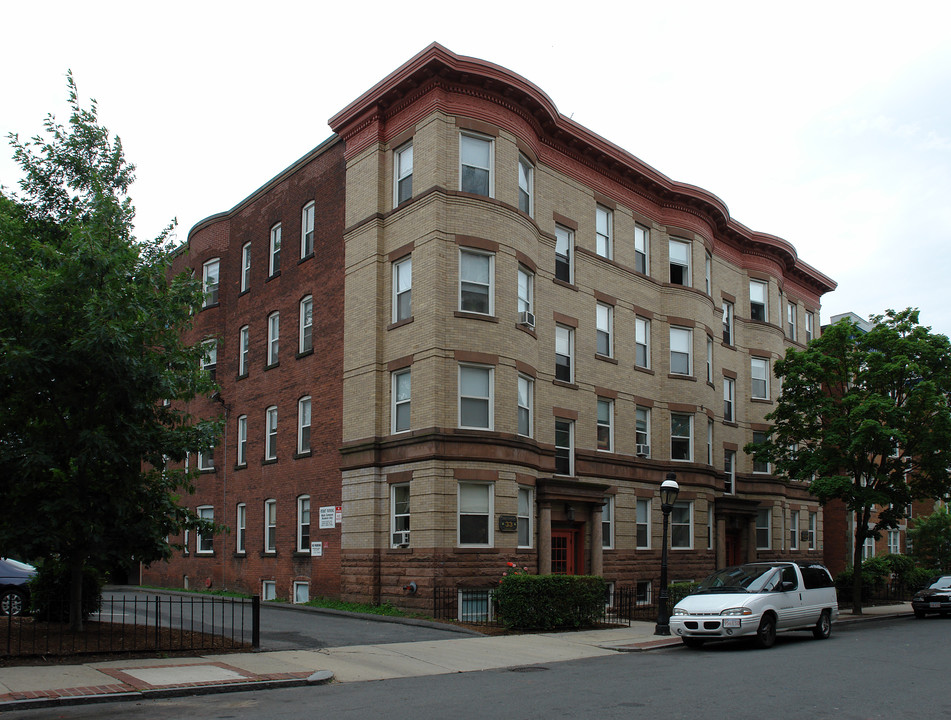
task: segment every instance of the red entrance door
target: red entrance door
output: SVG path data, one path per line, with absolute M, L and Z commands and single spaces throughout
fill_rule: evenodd
M 572 575 L 577 574 L 581 567 L 579 556 L 580 545 L 578 541 L 579 537 L 579 531 L 575 529 L 560 529 L 552 531 L 552 557 L 551 570 L 552 574 L 563 574 Z

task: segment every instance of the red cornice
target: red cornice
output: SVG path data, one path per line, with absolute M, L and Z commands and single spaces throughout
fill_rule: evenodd
M 539 143 L 552 151 L 543 154 L 557 165 L 557 154 L 595 170 L 609 181 L 597 190 L 612 196 L 609 185 L 619 186 L 666 210 L 689 214 L 716 230 L 720 240 L 742 246 L 745 252 L 761 252 L 779 264 L 788 278 L 819 296 L 836 288 L 836 282 L 800 260 L 792 244 L 776 236 L 752 231 L 731 217 L 725 203 L 712 193 L 692 185 L 674 181 L 628 152 L 560 113 L 547 94 L 530 82 L 503 67 L 482 60 L 457 55 L 434 42 L 329 119 L 330 126 L 356 151 L 391 130 L 383 127 L 385 121 L 436 87 L 450 93 L 472 93 L 513 110 L 534 129 Z M 627 205 L 630 201 L 618 196 L 618 201 Z M 442 104 L 438 98 L 428 101 Z

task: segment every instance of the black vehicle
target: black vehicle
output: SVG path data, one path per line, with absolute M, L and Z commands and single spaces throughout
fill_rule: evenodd
M 11 615 L 15 616 L 23 614 L 28 610 L 30 593 L 28 582 L 36 572 L 33 566 L 13 560 L 0 558 L 0 615 L 6 616 Z
M 951 575 L 940 577 L 927 588 L 921 590 L 912 598 L 912 607 L 916 618 L 923 618 L 929 613 L 939 613 L 943 616 L 951 612 Z

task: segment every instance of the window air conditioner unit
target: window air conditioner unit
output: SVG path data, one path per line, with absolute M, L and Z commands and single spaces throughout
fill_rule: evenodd
M 533 313 L 527 311 L 519 312 L 519 318 L 518 323 L 528 327 L 534 329 L 535 325 L 535 318 Z
M 407 531 L 400 531 L 392 533 L 392 544 L 396 546 L 408 546 L 409 543 L 410 531 L 406 530 Z
M 650 453 L 650 446 L 647 444 L 636 444 L 636 455 L 643 457 L 649 457 Z

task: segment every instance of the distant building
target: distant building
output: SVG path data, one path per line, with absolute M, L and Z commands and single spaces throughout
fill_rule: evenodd
M 196 400 L 195 413 L 227 411 L 227 430 L 187 503 L 232 529 L 228 535 L 187 539 L 187 552 L 146 571 L 147 582 L 225 585 L 299 601 L 318 594 L 431 608 L 433 588 L 468 590 L 493 587 L 509 560 L 541 573 L 591 573 L 636 588 L 647 601 L 659 574 L 662 517 L 657 489 L 667 473 L 675 472 L 682 491 L 671 518 L 670 578 L 697 579 L 718 565 L 751 559 L 822 558 L 822 511 L 804 484 L 784 481 L 741 451 L 762 432 L 780 391 L 771 367 L 789 346 L 802 347 L 817 331 L 821 297 L 836 284 L 800 259 L 788 241 L 751 230 L 730 217 L 725 204 L 709 192 L 672 180 L 560 113 L 542 90 L 502 67 L 454 54 L 434 43 L 330 119 L 335 135 L 232 209 L 196 224 L 175 269 L 190 268 L 206 277 L 209 306 L 196 316 L 190 339 L 216 341 L 215 369 L 222 401 Z

